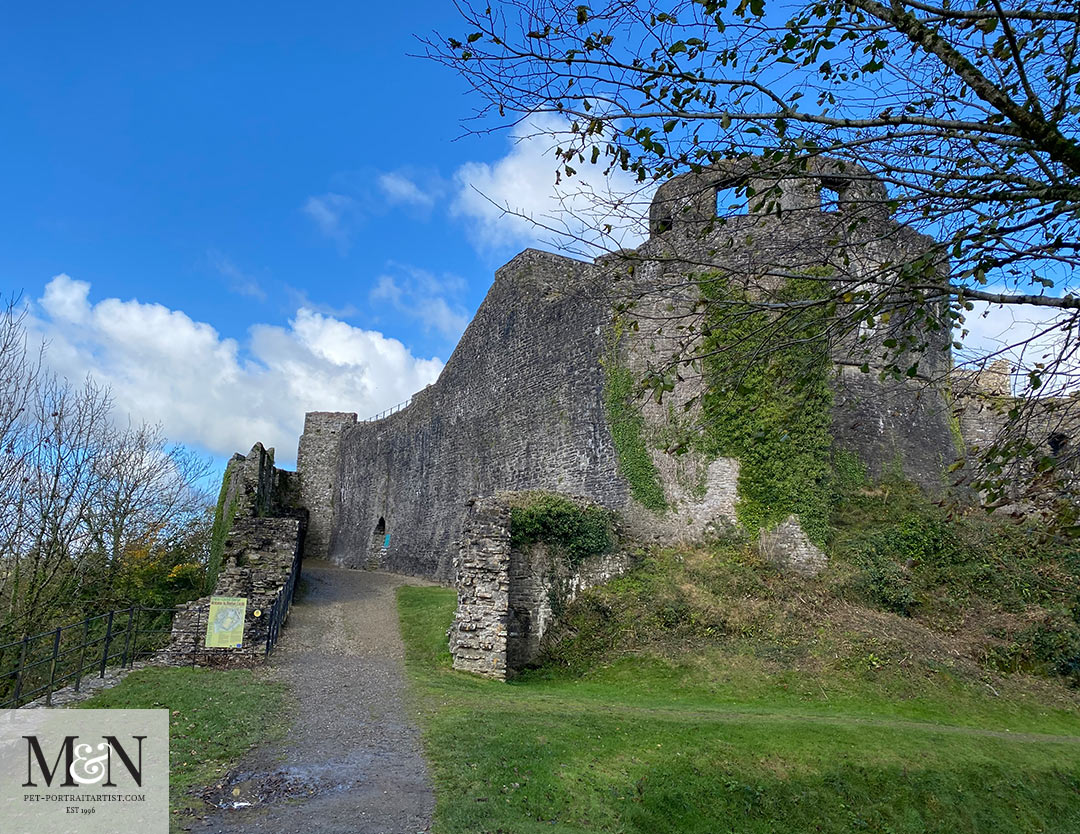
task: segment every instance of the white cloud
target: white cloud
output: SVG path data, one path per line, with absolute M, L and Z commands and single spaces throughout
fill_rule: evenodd
M 291 467 L 306 410 L 356 411 L 362 419 L 404 400 L 437 378 L 443 364 L 440 360 L 414 357 L 401 342 L 302 307 L 286 327 L 262 324 L 252 327 L 246 351 L 233 339 L 223 338 L 211 325 L 195 321 L 182 312 L 159 305 L 111 298 L 90 302 L 90 285 L 61 274 L 50 280 L 29 325 L 49 342 L 47 362 L 58 373 L 76 381 L 89 373 L 111 389 L 119 413 L 138 421 L 161 422 L 169 438 L 223 455 L 247 450 L 256 440 L 277 448 L 279 462 Z
M 1054 308 L 1012 304 L 1005 305 L 974 302 L 974 309 L 966 314 L 963 328 L 969 331 L 963 342 L 964 347 L 958 354 L 958 362 L 969 361 L 977 364 L 987 357 L 1007 360 L 1017 373 L 1014 379 L 1014 390 L 1019 394 L 1026 384 L 1025 375 L 1039 364 L 1046 366 L 1060 355 L 1067 357 L 1056 369 L 1055 377 L 1047 381 L 1046 394 L 1056 394 L 1075 387 L 1080 380 L 1080 356 L 1076 356 L 1078 335 L 1074 324 L 1070 329 L 1071 312 Z
M 321 233 L 338 244 L 343 251 L 351 244 L 356 227 L 359 204 L 353 197 L 331 192 L 321 195 L 309 197 L 301 209 L 313 220 Z
M 430 208 L 434 206 L 437 194 L 423 190 L 411 179 L 400 172 L 388 172 L 380 175 L 377 179 L 377 184 L 379 188 L 390 202 L 424 208 Z
M 632 174 L 617 170 L 605 178 L 602 165 L 579 164 L 577 177 L 556 184 L 558 134 L 568 132 L 567 123 L 551 115 L 538 115 L 517 127 L 512 135 L 513 144 L 507 155 L 493 163 L 469 162 L 459 167 L 454 176 L 456 191 L 450 213 L 466 221 L 468 237 L 481 251 L 496 251 L 538 243 L 553 243 L 588 254 L 596 254 L 598 250 L 637 246 L 645 239 L 647 227 L 645 221 L 652 188 L 639 185 Z M 607 223 L 612 227 L 609 233 L 602 231 Z
M 376 313 L 379 305 L 385 303 L 395 310 L 419 321 L 427 331 L 435 331 L 448 340 L 456 341 L 468 324 L 469 318 L 459 300 L 465 284 L 462 279 L 448 275 L 440 278 L 427 271 L 401 264 L 391 264 L 397 275 L 382 274 L 369 296 Z

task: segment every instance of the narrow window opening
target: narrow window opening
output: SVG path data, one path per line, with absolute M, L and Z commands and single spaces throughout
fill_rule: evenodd
M 1059 432 L 1054 432 L 1048 438 L 1048 442 L 1051 452 L 1055 456 L 1061 456 L 1066 450 L 1069 444 L 1069 439 L 1066 434 Z
M 746 213 L 746 198 L 738 194 L 735 186 L 725 186 L 716 188 L 716 213 L 717 217 L 723 217 Z
M 386 518 L 380 517 L 372 533 L 370 549 L 366 566 L 370 569 L 379 569 L 385 565 L 390 541 L 390 535 L 387 531 Z
M 820 194 L 820 206 L 822 212 L 838 212 L 841 208 L 841 194 L 839 190 L 828 186 L 822 186 Z

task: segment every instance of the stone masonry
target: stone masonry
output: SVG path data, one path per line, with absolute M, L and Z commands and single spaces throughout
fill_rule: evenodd
M 229 516 L 229 508 L 234 508 L 234 516 L 216 519 L 214 526 L 225 525 L 221 567 L 212 594 L 179 606 L 173 620 L 170 644 L 159 656 L 163 662 L 181 665 L 238 665 L 263 658 L 272 607 L 296 563 L 301 560 L 308 515 L 296 506 L 295 475 L 273 466 L 273 451 L 256 444 L 247 457 L 236 454 L 227 467 L 224 479 L 223 515 Z M 205 634 L 211 596 L 247 597 L 243 644 L 240 649 L 205 647 Z
M 636 503 L 620 468 L 605 409 L 605 368 L 612 362 L 640 376 L 669 355 L 671 334 L 660 330 L 673 315 L 690 324 L 700 307 L 686 277 L 704 264 L 742 276 L 754 292 L 774 290 L 786 276 L 826 266 L 853 281 L 869 271 L 884 272 L 924 251 L 933 242 L 892 221 L 884 202 L 884 186 L 860 168 L 816 159 L 798 179 L 759 160 L 741 160 L 672 179 L 657 190 L 650 213 L 650 237 L 639 249 L 604 256 L 592 264 L 528 249 L 497 270 L 494 283 L 439 378 L 404 409 L 381 420 L 357 423 L 352 414 L 310 413 L 298 455 L 301 490 L 313 521 L 310 551 L 347 567 L 377 566 L 394 571 L 452 581 L 470 496 L 491 496 L 502 490 L 547 490 L 584 498 L 620 513 L 633 535 L 646 539 L 696 539 L 734 522 L 739 462 L 666 454 L 662 438 L 680 427 L 679 406 L 700 390 L 701 378 L 681 380 L 662 404 L 640 404 L 650 451 L 669 509 L 659 514 Z M 875 350 L 906 322 L 900 315 L 832 346 L 835 372 L 833 430 L 836 446 L 856 453 L 873 476 L 900 468 L 906 477 L 932 490 L 942 487 L 944 471 L 957 455 L 943 381 L 949 364 L 948 329 L 932 330 L 915 379 L 884 382 L 876 371 Z M 717 217 L 717 193 L 741 182 L 752 183 L 762 196 L 780 184 L 783 216 L 753 212 Z M 632 315 L 641 326 L 614 338 L 612 304 L 635 298 Z M 801 547 L 801 526 L 795 517 L 781 535 L 795 551 Z M 821 195 L 832 193 L 837 201 L 826 208 Z
M 559 608 L 573 601 L 582 591 L 624 573 L 631 564 L 628 555 L 618 552 L 590 557 L 572 570 L 543 543 L 533 543 L 521 549 L 511 547 L 511 494 L 472 499 L 468 504 L 462 539 L 455 563 L 458 606 L 449 636 L 454 668 L 504 680 L 531 663 L 540 652 L 543 637 L 555 620 Z
M 454 668 L 500 679 L 507 678 L 507 621 L 509 613 L 510 523 L 510 508 L 492 497 L 470 500 L 456 563 L 458 606 L 450 632 L 450 647 Z
M 345 429 L 356 424 L 356 413 L 332 412 L 313 412 L 306 414 L 304 430 L 298 447 L 297 468 L 302 474 L 300 485 L 300 503 L 310 511 L 305 549 L 306 555 L 316 558 L 325 558 L 328 552 L 335 511 L 335 488 L 342 436 Z

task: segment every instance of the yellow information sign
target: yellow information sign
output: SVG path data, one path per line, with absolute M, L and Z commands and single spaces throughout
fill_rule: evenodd
M 247 598 L 211 596 L 205 643 L 206 647 L 238 648 L 242 647 Z

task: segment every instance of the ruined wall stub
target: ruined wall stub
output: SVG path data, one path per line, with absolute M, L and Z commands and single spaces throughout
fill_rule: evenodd
M 223 478 L 224 492 L 221 515 L 215 525 L 224 525 L 221 564 L 212 593 L 179 606 L 173 618 L 170 642 L 160 656 L 165 663 L 222 665 L 247 664 L 262 659 L 273 602 L 289 578 L 294 562 L 301 559 L 308 522 L 308 511 L 297 504 L 296 474 L 274 467 L 274 451 L 257 442 L 247 456 L 235 454 L 228 464 Z M 243 644 L 240 648 L 204 648 L 205 628 L 211 596 L 244 597 L 248 599 Z
M 583 591 L 624 573 L 631 564 L 628 555 L 618 552 L 594 556 L 571 568 L 543 543 L 534 543 L 520 549 L 511 546 L 511 494 L 471 499 L 467 504 L 460 545 L 454 563 L 459 602 L 448 639 L 454 668 L 504 680 L 529 665 L 540 653 L 543 638 L 556 619 L 556 606 L 569 604 Z

